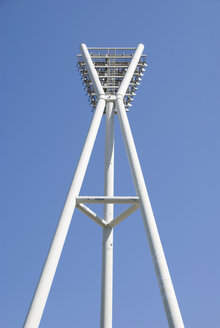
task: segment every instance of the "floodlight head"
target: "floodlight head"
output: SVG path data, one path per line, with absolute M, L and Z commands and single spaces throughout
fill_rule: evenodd
M 105 95 L 116 95 L 127 70 L 135 52 L 136 48 L 98 48 L 88 47 L 88 53 L 98 74 L 98 77 Z M 97 103 L 98 96 L 97 91 L 92 80 L 91 79 L 91 75 L 82 54 L 78 54 L 78 68 L 83 80 L 87 93 L 90 97 L 92 107 L 95 108 Z M 134 93 L 134 89 L 136 90 L 140 80 L 145 70 L 146 62 L 146 55 L 142 54 L 135 70 L 133 76 L 127 89 L 124 98 L 124 103 L 127 110 L 128 110 L 130 106 L 133 99 Z M 81 49 L 86 46 L 82 43 Z

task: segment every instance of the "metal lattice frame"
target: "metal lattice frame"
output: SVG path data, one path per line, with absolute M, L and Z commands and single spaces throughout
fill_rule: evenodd
M 136 48 L 93 48 L 89 47 L 88 50 L 90 56 L 92 60 L 105 94 L 112 95 L 116 95 L 126 72 L 128 68 Z M 146 62 L 146 55 L 141 55 L 140 59 L 137 65 L 132 78 L 129 84 L 124 97 L 124 104 L 127 112 L 131 106 L 142 77 L 145 70 Z M 78 69 L 81 75 L 83 83 L 91 105 L 93 109 L 97 106 L 97 95 L 93 83 L 91 79 L 82 54 L 78 54 Z
M 41 275 L 23 328 L 35 328 L 39 326 L 60 257 L 75 207 L 76 207 L 96 223 L 103 228 L 102 257 L 102 287 L 100 328 L 112 328 L 112 297 L 113 275 L 113 230 L 115 226 L 125 219 L 140 207 L 155 270 L 168 322 L 169 328 L 184 328 L 183 322 L 169 272 L 159 235 L 145 184 L 135 145 L 126 112 L 126 108 L 130 103 L 133 83 L 137 84 L 146 63 L 143 53 L 144 46 L 140 43 L 136 49 L 132 48 L 88 48 L 83 43 L 81 46 L 82 56 L 79 56 L 79 66 L 88 92 L 92 102 L 92 106 L 96 107 L 88 133 L 76 170 L 59 222 Z M 102 117 L 105 112 L 106 120 L 105 163 L 105 177 L 104 196 L 79 196 L 80 191 Z M 117 112 L 136 191 L 136 197 L 114 197 L 114 122 L 115 112 Z M 124 64 L 120 64 L 123 69 L 120 78 L 120 84 L 115 72 L 121 55 L 118 53 L 132 50 L 132 54 L 125 55 L 126 70 Z M 86 204 L 93 203 L 104 204 L 104 211 L 103 218 L 98 217 Z M 128 208 L 114 219 L 114 203 L 123 204 L 131 204 Z M 102 59 L 106 66 L 104 71 L 100 68 Z M 93 54 L 96 50 L 105 52 L 104 54 Z M 115 88 L 107 83 L 113 83 Z

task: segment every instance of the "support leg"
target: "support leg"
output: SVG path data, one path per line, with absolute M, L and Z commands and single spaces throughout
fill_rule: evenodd
M 24 324 L 24 328 L 37 328 L 39 325 L 49 293 L 64 244 L 71 220 L 75 208 L 76 198 L 79 193 L 87 167 L 93 147 L 105 107 L 105 100 L 100 96 L 97 106 L 81 155 L 77 167 L 66 201 L 48 254 L 44 267 L 35 292 L 26 320 Z
M 113 278 L 113 228 L 108 227 L 103 229 L 102 254 L 102 270 L 101 303 L 101 313 L 100 328 L 112 328 L 112 300 Z M 105 157 L 105 185 L 104 189 L 105 196 L 113 196 L 114 192 L 114 106 L 112 102 L 107 103 L 106 110 L 106 141 L 105 148 L 106 146 Z M 110 222 L 113 218 L 113 204 L 104 204 L 104 219 L 106 223 Z
M 117 111 L 124 140 L 125 145 L 134 182 L 137 195 L 139 197 L 140 207 L 148 239 L 156 273 L 168 321 L 170 328 L 184 328 L 184 326 L 178 304 L 173 286 L 160 239 L 153 213 L 148 195 L 143 176 L 136 149 L 128 120 L 123 102 L 123 98 L 118 94 L 116 103 L 117 105 Z

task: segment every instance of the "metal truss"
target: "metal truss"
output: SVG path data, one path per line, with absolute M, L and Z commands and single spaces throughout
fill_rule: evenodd
M 67 198 L 43 269 L 23 328 L 35 328 L 39 326 L 56 270 L 75 207 L 103 228 L 102 272 L 101 318 L 100 323 L 100 328 L 112 328 L 112 298 L 113 276 L 113 233 L 114 227 L 125 219 L 135 211 L 140 208 L 158 282 L 168 322 L 169 328 L 183 328 L 184 326 L 173 286 L 165 257 L 148 195 L 126 111 L 126 107 L 130 104 L 132 93 L 137 86 L 140 77 L 146 65 L 146 57 L 142 54 L 144 47 L 141 43 L 137 48 L 87 48 L 85 44 L 81 44 L 82 55 L 78 57 L 79 67 L 88 93 L 95 111 Z M 105 152 L 105 175 L 104 196 L 79 196 L 80 191 L 101 121 L 104 113 L 106 121 Z M 136 192 L 136 197 L 114 197 L 114 119 L 116 111 L 119 120 Z M 104 204 L 104 214 L 102 219 L 86 205 L 91 203 Z M 130 206 L 118 216 L 114 218 L 114 204 L 130 204 Z
M 128 68 L 134 52 L 136 48 L 88 48 L 89 54 L 86 52 L 87 56 L 89 55 L 91 57 L 93 64 L 96 70 L 104 92 L 109 95 L 116 95 L 126 72 Z M 126 110 L 128 111 L 131 106 L 139 84 L 145 70 L 146 62 L 146 55 L 142 54 L 137 64 L 131 80 L 129 84 L 123 99 Z M 98 98 L 97 97 L 97 93 L 95 91 L 95 87 L 92 81 L 88 70 L 82 54 L 78 54 L 78 69 L 81 75 L 86 92 L 89 98 L 89 101 L 93 109 L 96 107 Z

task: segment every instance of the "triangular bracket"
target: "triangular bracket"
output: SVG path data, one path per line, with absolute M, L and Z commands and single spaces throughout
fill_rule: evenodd
M 133 213 L 139 208 L 139 198 L 137 197 L 111 197 L 85 196 L 81 196 L 76 198 L 76 207 L 83 213 L 103 228 L 112 228 L 114 227 L 124 220 Z M 134 205 L 132 205 L 115 218 L 110 221 L 111 222 L 106 223 L 106 221 L 99 217 L 96 213 L 86 206 L 85 207 L 84 203 L 106 204 L 128 204 L 132 203 Z

